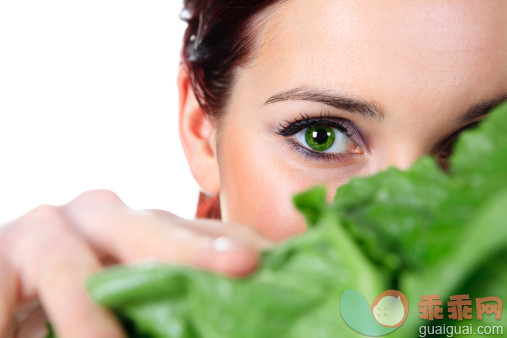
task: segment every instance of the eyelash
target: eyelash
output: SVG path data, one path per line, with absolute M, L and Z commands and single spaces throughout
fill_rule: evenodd
M 454 132 L 443 140 L 440 144 L 436 156 L 437 160 L 439 164 L 444 170 L 448 170 L 449 165 L 448 162 L 448 157 L 452 154 L 454 147 L 455 143 L 459 137 L 461 133 L 467 130 L 473 129 L 479 125 L 480 121 L 478 121 L 465 126 Z
M 349 129 L 355 129 L 350 121 L 342 118 L 334 118 L 330 117 L 330 113 L 321 112 L 320 117 L 311 117 L 306 114 L 300 114 L 301 118 L 294 118 L 294 121 L 285 120 L 287 125 L 279 124 L 279 130 L 275 133 L 286 138 L 285 142 L 290 145 L 291 148 L 297 151 L 305 157 L 312 160 L 327 161 L 334 161 L 342 159 L 348 155 L 338 153 L 327 153 L 315 151 L 302 146 L 301 144 L 290 137 L 302 130 L 314 126 L 324 126 L 334 128 L 345 134 L 348 137 L 355 143 L 357 143 L 352 136 L 352 134 Z

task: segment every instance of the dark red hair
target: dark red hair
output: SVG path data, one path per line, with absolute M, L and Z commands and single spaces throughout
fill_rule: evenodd
M 284 0 L 185 0 L 183 9 L 180 16 L 188 25 L 184 35 L 182 51 L 182 61 L 186 66 L 194 93 L 201 107 L 213 123 L 218 123 L 230 94 L 236 68 L 247 61 L 255 43 L 255 32 L 252 22 L 257 15 L 270 6 Z M 210 196 L 200 193 L 196 214 L 196 218 L 221 218 L 219 200 L 218 196 Z

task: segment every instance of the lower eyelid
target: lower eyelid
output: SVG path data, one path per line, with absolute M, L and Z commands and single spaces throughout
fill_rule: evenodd
M 350 154 L 332 153 L 327 153 L 314 151 L 305 147 L 295 140 L 291 138 L 288 138 L 283 142 L 288 144 L 292 149 L 297 151 L 301 155 L 306 158 L 313 160 L 322 161 L 338 161 L 348 156 Z

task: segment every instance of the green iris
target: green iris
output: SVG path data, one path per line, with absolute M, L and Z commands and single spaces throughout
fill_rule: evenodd
M 333 128 L 322 126 L 316 126 L 312 127 L 309 127 L 306 132 L 305 135 L 306 142 L 311 149 L 318 151 L 324 151 L 328 149 L 333 145 L 335 138 L 335 133 Z

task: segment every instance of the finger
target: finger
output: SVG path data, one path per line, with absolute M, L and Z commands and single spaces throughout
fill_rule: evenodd
M 84 236 L 97 246 L 100 250 L 105 251 L 123 261 L 130 262 L 154 258 L 168 262 L 192 265 L 208 270 L 214 271 L 233 276 L 244 276 L 255 270 L 258 265 L 258 249 L 253 241 L 247 242 L 246 237 L 242 239 L 233 239 L 222 234 L 207 232 L 199 232 L 199 227 L 183 226 L 184 222 L 191 223 L 169 213 L 143 211 L 136 212 L 126 207 L 114 193 L 108 191 L 100 190 L 85 193 L 62 207 L 68 218 L 77 226 Z
M 18 236 L 16 243 L 12 244 L 10 251 L 13 263 L 19 268 L 22 281 L 33 281 L 33 285 L 49 318 L 60 337 L 123 337 L 120 326 L 109 312 L 92 303 L 86 293 L 84 281 L 87 276 L 101 268 L 98 261 L 89 247 L 70 231 L 65 219 L 56 207 L 43 206 L 36 209 L 21 219 L 17 229 L 25 229 L 23 236 Z
M 48 320 L 42 308 L 38 307 L 31 312 L 24 321 L 19 323 L 19 327 L 16 331 L 16 338 L 22 338 L 45 337 L 48 335 L 47 324 Z
M 226 223 L 216 220 L 201 219 L 188 221 L 164 210 L 154 209 L 146 209 L 138 211 L 140 213 L 146 213 L 161 217 L 162 218 L 173 218 L 174 220 L 173 224 L 176 226 L 180 226 L 204 233 L 216 237 L 224 236 L 233 238 L 261 250 L 269 248 L 276 244 L 276 243 L 263 236 L 257 231 L 253 227 L 241 224 L 234 224 Z
M 4 255 L 0 254 L 0 337 L 7 336 L 7 332 L 13 319 L 14 310 L 18 294 L 17 281 L 17 277 L 14 268 Z

